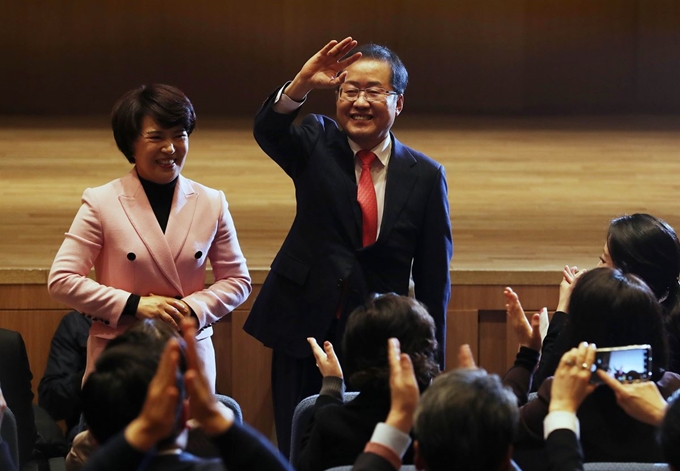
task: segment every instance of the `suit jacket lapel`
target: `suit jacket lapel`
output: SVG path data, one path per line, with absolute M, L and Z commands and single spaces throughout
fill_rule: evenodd
M 198 194 L 194 191 L 190 182 L 185 178 L 180 175 L 175 193 L 173 199 L 171 210 L 165 234 L 165 236 L 174 260 L 176 261 L 186 241 L 191 228 L 198 200 Z
M 352 150 L 348 143 L 346 134 L 342 133 L 341 138 L 328 147 L 333 158 L 342 172 L 344 189 L 347 196 L 347 205 L 338 209 L 344 213 L 338 216 L 348 221 L 353 219 L 356 224 L 347 226 L 350 232 L 349 236 L 359 248 L 362 244 L 362 216 L 361 209 L 357 201 L 357 183 L 356 179 L 354 155 Z
M 416 160 L 405 146 L 392 136 L 393 142 L 393 146 L 387 171 L 387 175 L 383 216 L 381 223 L 378 242 L 389 236 L 389 234 L 403 208 L 407 202 L 418 177 L 413 167 L 418 164 Z
M 135 168 L 121 180 L 123 185 L 123 193 L 119 196 L 119 200 L 129 220 L 161 272 L 179 293 L 182 293 L 182 287 L 170 247 L 157 221 L 154 213 L 139 180 Z M 168 223 L 168 230 L 171 224 Z

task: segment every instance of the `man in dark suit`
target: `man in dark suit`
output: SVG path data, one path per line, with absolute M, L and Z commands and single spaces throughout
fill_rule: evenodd
M 371 44 L 354 49 L 357 41 L 347 38 L 339 42 L 333 40 L 308 60 L 293 80 L 268 98 L 256 118 L 254 136 L 261 147 L 292 179 L 296 189 L 297 215 L 254 304 L 244 329 L 273 350 L 272 380 L 277 436 L 281 451 L 288 455 L 291 421 L 295 406 L 301 399 L 318 391 L 321 379 L 306 342 L 307 337 L 339 343 L 347 316 L 373 293 L 392 292 L 406 296 L 412 280 L 415 297 L 427 307 L 435 322 L 440 364 L 444 364 L 446 310 L 450 294 L 449 264 L 453 252 L 445 171 L 443 166 L 399 142 L 389 131 L 403 108 L 408 75 L 399 58 L 387 48 Z M 296 127 L 293 122 L 308 93 L 314 89 L 336 89 L 336 122 L 326 116 L 309 115 Z

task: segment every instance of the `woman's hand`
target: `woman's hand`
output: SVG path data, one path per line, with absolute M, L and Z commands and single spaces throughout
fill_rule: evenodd
M 179 324 L 183 318 L 190 316 L 191 311 L 186 303 L 179 299 L 151 294 L 148 296 L 141 296 L 136 315 L 137 319 L 152 319 L 157 318 L 171 325 L 177 330 L 179 330 Z
M 331 342 L 325 340 L 323 350 L 317 343 L 316 339 L 309 337 L 307 340 L 311 347 L 316 361 L 316 364 L 323 377 L 331 376 L 343 378 L 343 373 L 338 359 L 335 353 Z
M 615 393 L 617 404 L 630 416 L 639 421 L 656 426 L 660 425 L 665 415 L 667 403 L 659 391 L 656 385 L 653 381 L 649 381 L 632 383 L 621 383 L 607 374 L 599 368 L 596 373 L 603 383 L 609 386 Z
M 577 348 L 573 348 L 563 355 L 554 376 L 551 388 L 551 397 L 549 407 L 550 412 L 557 411 L 576 412 L 585 398 L 595 389 L 596 385 L 590 383 L 592 366 L 595 360 L 596 345 L 583 342 Z
M 357 53 L 342 61 L 340 60 L 357 45 L 357 41 L 348 36 L 341 41 L 333 40 L 327 44 L 307 61 L 291 83 L 284 91 L 287 96 L 296 101 L 302 101 L 309 91 L 313 89 L 326 89 L 338 87 L 346 80 L 347 72 L 338 73 L 358 60 L 362 55 Z
M 538 313 L 532 315 L 530 323 L 527 318 L 519 300 L 518 296 L 510 287 L 506 287 L 503 293 L 506 300 L 506 308 L 507 318 L 513 330 L 517 336 L 520 345 L 540 352 L 542 347 L 542 339 L 540 329 L 540 323 L 541 315 L 547 316 L 547 311 L 545 307 Z
M 569 304 L 569 300 L 576 280 L 586 272 L 586 269 L 578 270 L 578 266 L 571 266 L 565 265 L 562 274 L 563 274 L 563 278 L 560 284 L 557 311 L 568 313 Z

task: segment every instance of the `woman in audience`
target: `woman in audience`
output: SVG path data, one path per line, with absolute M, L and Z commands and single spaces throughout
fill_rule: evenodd
M 169 85 L 153 84 L 130 90 L 119 99 L 112 110 L 112 129 L 117 146 L 133 167 L 127 174 L 102 186 L 85 190 L 80 208 L 53 263 L 48 280 L 48 290 L 53 298 L 77 310 L 94 321 L 89 333 L 85 377 L 92 371 L 96 360 L 108 341 L 122 333 L 138 319 L 157 318 L 177 329 L 181 319 L 194 316 L 198 324 L 198 348 L 213 388 L 216 376 L 211 326 L 246 300 L 251 290 L 250 278 L 224 194 L 183 177 L 181 173 L 187 160 L 190 136 L 195 126 L 196 117 L 191 101 L 178 89 Z M 209 261 L 215 281 L 206 289 L 206 271 Z M 92 267 L 96 270 L 94 279 L 89 277 Z
M 343 403 L 343 372 L 330 342 L 325 342 L 323 350 L 314 339 L 309 339 L 320 370 L 324 378 L 320 394 L 314 407 L 313 417 L 303 437 L 300 458 L 294 464 L 299 471 L 322 470 L 336 466 L 352 464 L 370 439 L 376 424 L 385 420 L 390 408 L 389 369 L 387 342 L 390 337 L 399 339 L 402 352 L 410 355 L 421 392 L 427 387 L 440 370 L 436 359 L 437 345 L 434 322 L 424 306 L 413 298 L 391 294 L 384 294 L 376 297 L 365 305 L 356 309 L 349 317 L 343 339 L 343 359 L 349 384 L 360 393 L 351 402 Z M 413 454 L 410 448 L 404 458 L 404 463 L 413 463 Z
M 616 267 L 624 273 L 630 273 L 639 277 L 648 285 L 661 305 L 669 346 L 668 370 L 680 373 L 680 286 L 678 282 L 680 271 L 680 243 L 674 229 L 664 221 L 648 214 L 637 213 L 616 218 L 611 221 L 602 254 L 598 266 Z M 564 278 L 560 286 L 560 297 L 557 309 L 552 319 L 544 343 L 540 365 L 534 380 L 534 391 L 538 388 L 544 379 L 553 374 L 561 356 L 568 348 L 560 334 L 568 320 L 569 298 L 574 280 L 583 272 L 568 266 L 563 271 Z
M 615 268 L 601 267 L 583 274 L 576 282 L 569 302 L 569 321 L 562 333 L 570 349 L 583 342 L 594 343 L 600 348 L 644 344 L 652 346 L 652 379 L 665 399 L 680 387 L 680 375 L 665 371 L 667 354 L 663 317 L 657 298 L 650 288 L 638 277 Z M 600 385 L 586 399 L 578 410 L 581 432 L 581 441 L 586 461 L 617 461 L 652 462 L 664 460 L 656 439 L 656 429 L 629 416 L 617 404 L 614 392 L 607 385 Z M 525 471 L 532 469 L 539 458 L 533 453 L 543 445 L 543 421 L 550 408 L 552 378 L 548 378 L 541 386 L 536 399 L 521 407 L 520 435 L 516 447 L 515 459 Z M 516 294 L 507 288 L 505 293 L 508 304 L 508 314 L 519 335 L 521 347 L 514 366 L 506 375 L 504 382 L 512 387 L 520 398 L 526 393 L 539 352 L 530 346 L 535 338 L 535 330 L 525 318 Z M 582 365 L 589 369 L 593 365 Z

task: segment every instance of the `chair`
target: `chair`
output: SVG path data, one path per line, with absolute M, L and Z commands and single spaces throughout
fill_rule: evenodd
M 353 467 L 353 465 L 347 465 L 345 466 L 340 466 L 327 469 L 324 471 L 351 471 Z M 413 465 L 402 465 L 399 469 L 399 471 L 415 471 L 418 469 Z
M 584 471 L 669 471 L 670 469 L 667 463 L 645 463 L 623 462 L 592 462 L 584 464 Z
M 238 423 L 243 423 L 243 415 L 242 410 L 240 406 L 237 401 L 230 397 L 225 395 L 219 394 L 215 394 L 215 395 L 219 402 L 220 402 L 229 408 L 234 412 L 235 418 Z
M 11 457 L 18 470 L 19 466 L 18 430 L 17 429 L 16 418 L 10 409 L 6 407 L 0 429 L 0 435 L 3 441 L 8 445 Z
M 291 434 L 290 461 L 294 466 L 298 459 L 302 437 L 311 419 L 312 415 L 313 407 L 319 395 L 317 394 L 304 398 L 296 407 L 293 416 Z M 358 392 L 345 392 L 343 398 L 344 402 L 348 402 L 354 399 L 358 394 Z

